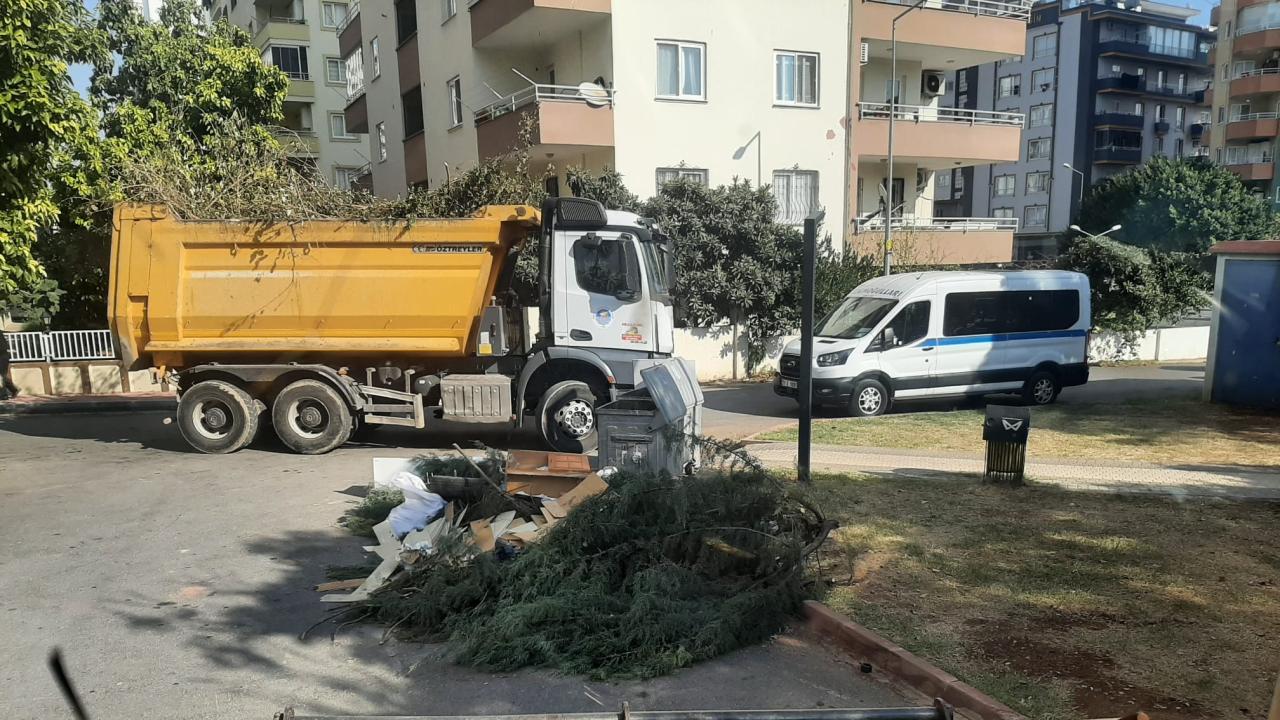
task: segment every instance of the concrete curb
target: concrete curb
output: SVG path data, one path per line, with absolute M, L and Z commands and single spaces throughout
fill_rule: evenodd
M 865 661 L 929 697 L 940 698 L 958 710 L 985 720 L 1027 720 L 1024 716 L 910 652 L 816 601 L 805 601 L 804 614 L 808 627 L 821 638 L 829 641 L 846 654 Z
M 29 402 L 0 402 L 0 416 L 29 415 L 45 415 L 128 412 L 150 412 L 176 409 L 176 400 L 172 397 L 156 397 L 154 398 L 137 398 L 65 400 L 56 400 Z

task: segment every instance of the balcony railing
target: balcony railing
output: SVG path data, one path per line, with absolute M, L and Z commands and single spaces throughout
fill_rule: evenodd
M 1232 166 L 1236 165 L 1263 164 L 1271 163 L 1273 160 L 1273 156 L 1271 152 L 1256 152 L 1254 153 L 1227 153 L 1225 161 L 1226 165 Z
M 1239 122 L 1261 120 L 1272 120 L 1280 118 L 1280 113 L 1273 111 L 1267 112 L 1241 113 L 1230 117 L 1228 122 Z
M 1026 116 L 1022 113 L 997 111 L 988 111 L 954 108 L 921 106 L 872 102 L 859 102 L 859 119 L 888 120 L 892 112 L 898 121 L 923 122 L 932 122 L 971 125 L 990 125 L 1024 127 Z
M 1280 19 L 1271 19 L 1258 22 L 1239 26 L 1234 34 L 1238 37 L 1252 33 L 1280 28 Z
M 987 16 L 1023 20 L 1029 19 L 1031 2 L 1015 0 L 1011 1 L 997 0 L 927 0 L 922 7 L 926 9 L 936 9 L 963 13 L 981 16 Z M 876 0 L 884 3 L 909 6 L 915 4 L 915 0 Z
M 305 17 L 286 16 L 277 16 L 273 15 L 268 17 L 268 22 L 273 23 L 302 24 L 306 24 L 306 20 Z
M 1115 145 L 1098 146 L 1094 150 L 1093 156 L 1095 162 L 1113 162 L 1136 163 L 1140 162 L 1141 158 L 1141 149 L 1138 147 Z
M 1209 148 L 1205 147 L 1193 147 L 1187 154 L 1188 157 L 1209 157 Z
M 347 7 L 347 12 L 343 19 L 338 24 L 335 31 L 340 35 L 342 32 L 352 21 L 358 14 L 360 10 L 360 0 L 352 0 Z
M 1018 218 L 921 217 L 911 215 L 892 217 L 890 224 L 890 230 L 933 232 L 1009 231 L 1017 231 L 1019 224 Z M 884 218 L 880 216 L 859 218 L 854 225 L 858 232 L 884 230 Z
M 291 80 L 311 80 L 310 75 L 308 71 L 294 71 L 286 70 L 277 66 L 275 66 Z
M 525 88 L 501 99 L 479 110 L 474 113 L 474 122 L 477 126 L 532 104 L 544 102 L 569 102 L 580 103 L 595 107 L 613 107 L 616 90 L 599 86 L 586 87 L 575 85 L 560 85 L 536 84 Z
M 1272 68 L 1261 68 L 1239 72 L 1232 79 L 1239 79 L 1251 77 L 1257 77 L 1267 75 L 1280 74 L 1280 67 L 1276 67 Z

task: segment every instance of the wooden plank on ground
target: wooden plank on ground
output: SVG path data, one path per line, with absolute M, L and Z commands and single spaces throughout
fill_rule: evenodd
M 364 582 L 365 578 L 357 578 L 353 579 L 340 580 L 322 583 L 315 586 L 315 591 L 320 592 L 328 592 L 340 590 L 352 590 L 357 588 Z

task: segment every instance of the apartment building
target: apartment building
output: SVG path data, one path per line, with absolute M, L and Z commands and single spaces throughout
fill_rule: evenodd
M 1216 26 L 1217 34 L 1216 42 L 1210 53 L 1215 72 L 1211 93 L 1212 113 L 1216 126 L 1209 135 L 1213 159 L 1239 176 L 1250 187 L 1267 197 L 1280 208 L 1280 187 L 1277 183 L 1274 162 L 1276 139 L 1280 131 L 1280 13 L 1280 2 L 1264 0 L 1226 0 L 1211 11 L 1211 24 Z
M 369 186 L 377 195 L 396 195 L 415 185 L 433 185 L 485 158 L 508 156 L 518 143 L 529 141 L 531 172 L 549 170 L 548 189 L 566 192 L 566 170 L 616 168 L 632 191 L 645 198 L 676 177 L 716 186 L 738 179 L 773 188 L 782 221 L 798 224 L 814 210 L 825 210 L 825 230 L 879 254 L 885 214 L 892 214 L 892 228 L 931 260 L 964 264 L 1009 261 L 1014 223 L 933 221 L 932 178 L 939 169 L 1016 159 L 1022 118 L 1017 113 L 985 113 L 945 108 L 937 81 L 946 69 L 985 62 L 1021 51 L 1028 5 L 990 0 L 930 0 L 899 25 L 894 181 L 886 183 L 891 21 L 906 5 L 872 0 L 811 0 L 801 4 L 761 0 L 471 0 L 401 0 L 377 4 L 367 0 L 352 11 L 339 39 L 349 82 L 347 125 L 354 132 L 368 132 Z
M 1015 253 L 1020 260 L 1056 256 L 1058 239 L 1069 227 L 1085 190 L 1105 178 L 1133 167 L 1156 155 L 1175 157 L 1208 154 L 1209 109 L 1205 97 L 1212 71 L 1206 58 L 1212 31 L 1187 23 L 1197 10 L 1141 0 L 1098 2 L 1058 0 L 1034 5 L 1021 56 L 959 70 L 951 77 L 954 102 L 957 107 L 1024 113 L 1028 119 L 1018 156 L 1012 162 L 966 168 L 937 183 L 935 200 L 943 212 L 960 216 L 983 215 L 1020 220 Z
M 213 0 L 207 7 L 214 20 L 224 19 L 246 30 L 265 63 L 278 67 L 289 76 L 290 82 L 285 102 L 281 137 L 299 165 L 311 167 L 322 177 L 338 186 L 347 187 L 368 171 L 368 138 L 348 127 L 345 114 L 347 91 L 346 67 L 338 46 L 338 29 L 345 21 L 349 9 L 346 0 Z

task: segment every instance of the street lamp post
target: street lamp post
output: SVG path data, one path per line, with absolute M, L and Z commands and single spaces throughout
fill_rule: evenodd
M 1078 203 L 1082 203 L 1084 186 L 1085 182 L 1085 177 L 1083 172 L 1076 169 L 1069 163 L 1064 163 L 1061 164 L 1075 174 L 1080 176 L 1080 188 L 1078 192 Z
M 887 146 L 886 209 L 884 220 L 884 231 L 883 246 L 885 276 L 891 274 L 892 262 L 892 247 L 891 234 L 892 214 L 894 210 L 893 185 L 894 155 L 894 138 L 898 99 L 901 90 L 896 69 L 897 54 L 896 31 L 898 22 L 906 15 L 922 6 L 928 0 L 917 0 L 911 6 L 893 18 L 891 25 L 891 75 L 889 85 L 890 94 L 889 101 L 889 120 Z
M 735 150 L 733 157 L 734 160 L 740 160 L 745 154 L 747 150 L 753 142 L 756 144 L 757 164 L 757 189 L 761 186 L 762 180 L 762 140 L 761 131 L 757 131 L 744 145 Z
M 1122 229 L 1122 225 L 1117 224 L 1102 232 L 1096 234 L 1085 231 L 1078 225 L 1071 225 L 1070 229 L 1083 235 L 1093 240 L 1104 239 L 1112 239 L 1106 236 L 1121 229 Z

